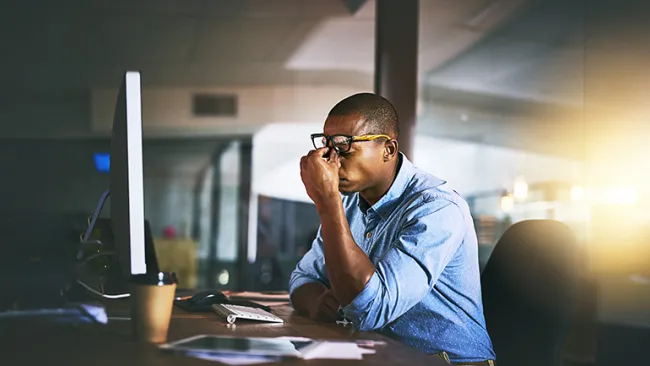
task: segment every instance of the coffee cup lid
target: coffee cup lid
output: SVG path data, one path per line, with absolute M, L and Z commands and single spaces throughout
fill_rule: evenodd
M 161 286 L 166 285 L 177 284 L 178 280 L 175 272 L 158 272 L 156 273 L 152 273 L 132 275 L 131 278 L 131 282 L 135 284 L 144 285 L 156 285 Z

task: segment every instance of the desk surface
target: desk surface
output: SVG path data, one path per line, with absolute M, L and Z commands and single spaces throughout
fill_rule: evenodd
M 26 319 L 4 320 L 0 322 L 0 365 L 44 365 L 48 364 L 129 366 L 168 365 L 219 365 L 219 363 L 164 353 L 153 346 L 137 344 L 130 339 L 129 301 L 118 300 L 106 304 L 110 320 L 107 326 L 85 325 L 74 327 L 50 324 Z M 360 339 L 382 340 L 386 342 L 386 346 L 376 346 L 377 354 L 365 355 L 363 361 L 323 360 L 287 360 L 281 364 L 331 365 L 333 361 L 338 365 L 394 365 L 399 364 L 441 366 L 446 365 L 443 361 L 374 332 L 356 332 L 349 326 L 316 322 L 295 313 L 287 306 L 273 307 L 275 313 L 286 320 L 284 324 L 245 322 L 228 325 L 214 314 L 203 314 L 189 313 L 175 307 L 171 321 L 168 340 L 173 341 L 200 334 L 273 337 L 278 336 L 297 336 L 331 340 Z

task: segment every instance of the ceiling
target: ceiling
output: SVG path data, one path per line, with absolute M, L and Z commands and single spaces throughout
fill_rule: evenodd
M 483 39 L 477 44 L 447 63 L 429 71 L 427 75 L 427 83 L 433 86 L 485 95 L 502 97 L 513 100 L 524 100 L 571 106 L 581 106 L 583 89 L 584 38 L 585 16 L 584 4 L 580 1 L 565 1 L 548 0 L 537 2 L 527 8 L 518 16 Z
M 374 57 L 374 0 L 358 1 L 361 7 L 353 13 L 342 0 L 142 0 L 136 2 L 125 0 L 73 0 L 61 2 L 39 1 L 22 2 L 2 0 L 3 10 L 0 14 L 0 42 L 4 48 L 0 78 L 5 86 L 44 92 L 114 86 L 124 69 L 135 68 L 145 72 L 144 86 L 195 86 L 297 84 L 335 84 L 371 88 Z M 427 71 L 453 58 L 511 16 L 526 0 L 421 0 L 420 43 L 420 70 Z
M 427 104 L 418 130 L 429 134 L 467 141 L 472 141 L 582 159 L 584 154 L 585 121 L 583 117 L 585 45 L 584 35 L 585 21 L 584 3 L 580 1 L 566 1 L 547 0 L 532 2 L 515 17 L 448 62 L 428 72 L 421 95 Z
M 115 80 L 119 80 L 124 69 L 138 68 L 148 75 L 143 81 L 143 85 L 183 86 L 268 84 L 299 81 L 318 83 L 333 77 L 344 78 L 330 73 L 296 72 L 284 69 L 284 63 L 288 56 L 303 40 L 305 34 L 327 17 L 351 15 L 342 2 L 331 0 L 150 0 L 84 1 L 79 0 L 62 2 L 23 2 L 13 1 L 4 6 L 0 18 L 1 28 L 0 39 L 5 49 L 0 76 L 5 84 L 31 89 L 52 90 L 114 86 Z M 349 77 L 354 82 L 355 76 L 353 72 Z
M 434 69 L 468 48 L 511 17 L 529 1 L 523 0 L 420 0 L 419 35 L 419 70 L 421 74 Z M 370 74 L 374 72 L 375 18 L 375 0 L 366 1 L 352 17 L 348 15 L 331 17 L 318 24 L 307 36 L 305 40 L 290 57 L 287 62 L 287 68 L 298 70 L 352 70 Z

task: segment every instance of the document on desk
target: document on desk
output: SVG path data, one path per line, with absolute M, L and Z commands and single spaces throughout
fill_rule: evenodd
M 377 352 L 373 349 L 359 347 L 359 342 L 355 341 L 317 341 L 316 339 L 317 344 L 301 353 L 303 359 L 307 360 L 314 359 L 319 359 L 362 360 L 364 354 L 373 354 Z M 278 338 L 294 341 L 306 341 L 310 338 L 295 337 L 280 337 Z M 367 341 L 361 341 L 361 344 L 372 345 Z M 376 343 L 372 343 L 373 347 Z
M 63 308 L 30 309 L 18 310 L 12 310 L 0 312 L 0 319 L 29 318 L 41 318 L 48 321 L 59 323 L 67 323 L 71 324 L 82 323 L 90 323 L 105 324 L 109 321 L 104 307 L 96 304 L 84 304 L 80 303 L 67 306 Z
M 368 340 L 332 341 L 323 341 L 300 337 L 247 338 L 223 337 L 200 335 L 161 346 L 162 349 L 181 351 L 188 356 L 208 360 L 216 361 L 230 365 L 244 365 L 276 362 L 283 356 L 289 355 L 307 360 L 316 359 L 361 360 L 365 354 L 374 354 L 375 350 L 371 348 L 363 348 L 385 345 L 385 342 Z M 220 346 L 216 346 L 217 343 L 224 343 Z
M 354 342 L 328 342 L 319 342 L 317 346 L 302 356 L 301 358 L 306 360 L 317 359 L 358 360 L 362 360 L 364 354 L 374 354 L 376 350 L 361 348 Z M 205 352 L 188 352 L 187 356 L 193 357 L 210 361 L 216 361 L 228 365 L 245 365 L 271 363 L 281 360 L 275 357 L 251 355 L 239 355 L 217 354 Z

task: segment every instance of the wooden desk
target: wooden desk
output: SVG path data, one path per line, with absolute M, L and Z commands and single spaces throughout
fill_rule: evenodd
M 25 365 L 65 365 L 116 366 L 181 365 L 185 366 L 204 365 L 220 365 L 220 363 L 201 360 L 179 355 L 163 353 L 154 346 L 137 344 L 130 339 L 130 320 L 110 320 L 107 326 L 85 325 L 74 327 L 49 324 L 34 320 L 0 320 L 0 365 L 20 366 Z M 273 307 L 275 313 L 287 321 L 283 324 L 274 324 L 254 322 L 239 322 L 232 326 L 228 325 L 215 314 L 202 314 L 188 313 L 175 306 L 171 322 L 168 341 L 172 341 L 200 334 L 273 337 L 278 336 L 297 336 L 336 340 L 363 339 L 382 340 L 386 342 L 386 346 L 376 346 L 377 354 L 365 355 L 363 361 L 325 360 L 290 360 L 281 363 L 293 365 L 376 365 L 418 365 L 441 366 L 446 365 L 443 361 L 374 332 L 356 332 L 349 326 L 334 324 L 318 323 L 294 313 L 288 306 Z M 129 317 L 129 301 L 117 300 L 106 304 L 109 318 Z

